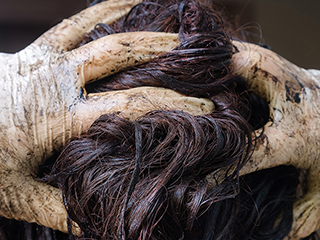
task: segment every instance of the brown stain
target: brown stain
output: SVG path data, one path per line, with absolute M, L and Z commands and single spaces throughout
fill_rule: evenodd
M 299 104 L 301 101 L 300 95 L 303 89 L 302 86 L 295 83 L 291 81 L 286 81 L 285 85 L 286 93 L 286 101 L 290 101 Z
M 255 149 L 259 149 L 263 148 L 264 150 L 264 154 L 267 155 L 265 156 L 270 155 L 270 151 L 269 142 L 268 136 L 265 134 L 263 134 L 257 139 Z
M 254 76 L 262 76 L 267 79 L 269 78 L 270 79 L 275 83 L 276 83 L 280 82 L 278 78 L 269 72 L 260 68 L 257 63 L 251 67 L 251 69 L 253 72 Z

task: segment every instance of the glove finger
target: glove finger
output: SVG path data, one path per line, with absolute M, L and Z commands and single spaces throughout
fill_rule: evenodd
M 178 34 L 149 32 L 131 32 L 129 33 L 122 33 L 110 35 L 89 43 L 66 54 L 66 59 L 62 59 L 62 61 L 66 61 L 72 66 L 77 66 L 78 81 L 76 84 L 83 88 L 85 84 L 126 69 L 149 61 L 153 58 L 165 52 L 170 51 L 176 47 L 179 43 Z
M 23 220 L 29 222 L 34 222 L 40 225 L 46 226 L 56 230 L 59 230 L 66 233 L 68 232 L 67 223 L 67 213 L 64 207 L 60 190 L 49 185 L 35 181 L 31 176 L 27 176 L 17 171 L 1 172 L 0 185 L 1 194 L 0 201 L 0 215 L 10 219 Z
M 140 0 L 111 0 L 104 2 L 100 3 L 88 8 L 73 16 L 68 19 L 64 19 L 61 23 L 57 25 L 45 33 L 38 39 L 34 42 L 40 47 L 47 46 L 54 49 L 58 54 L 64 51 L 70 50 L 74 48 L 82 39 L 84 34 L 88 32 L 93 29 L 96 24 L 101 23 L 111 24 L 111 23 L 128 13 L 132 7 L 140 2 Z
M 178 110 L 185 111 L 193 115 L 201 115 L 209 113 L 214 110 L 214 103 L 208 99 L 191 97 L 186 96 L 169 89 L 150 87 L 140 87 L 131 89 L 95 94 L 88 94 L 87 99 L 76 106 L 74 111 L 73 120 L 73 130 L 72 128 L 73 135 L 79 135 L 84 130 L 90 127 L 94 120 L 95 120 L 103 114 L 120 112 L 121 116 L 129 120 L 133 120 L 153 110 Z

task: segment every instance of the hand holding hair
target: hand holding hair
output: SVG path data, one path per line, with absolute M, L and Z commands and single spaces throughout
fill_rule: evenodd
M 209 240 L 219 235 L 221 239 L 241 238 L 242 228 L 250 233 L 265 234 L 252 219 L 248 219 L 249 228 L 234 227 L 239 205 L 232 203 L 241 193 L 239 177 L 260 170 L 282 165 L 290 165 L 307 170 L 308 191 L 294 206 L 293 229 L 289 235 L 289 239 L 298 239 L 308 235 L 319 227 L 318 217 L 320 213 L 319 190 L 318 150 L 319 134 L 318 82 L 320 75 L 318 71 L 301 69 L 270 51 L 248 43 L 231 41 L 220 25 L 219 18 L 213 14 L 209 23 L 198 2 L 188 1 L 173 4 L 180 15 L 170 17 L 179 19 L 179 36 L 173 33 L 139 32 L 112 34 L 77 48 L 84 33 L 88 33 L 99 22 L 110 24 L 128 12 L 138 1 L 110 0 L 89 8 L 54 27 L 25 49 L 15 55 L 1 54 L 0 59 L 3 67 L 0 76 L 2 81 L 1 102 L 0 177 L 0 214 L 8 218 L 24 220 L 68 232 L 66 221 L 67 214 L 61 199 L 60 190 L 34 180 L 39 165 L 56 150 L 60 150 L 72 137 L 74 141 L 67 146 L 60 158 L 61 172 L 56 174 L 64 177 L 63 194 L 69 216 L 85 229 L 87 236 L 125 236 L 126 232 L 135 239 L 144 234 L 165 239 L 161 234 L 190 237 L 205 235 Z M 254 94 L 267 101 L 270 109 L 270 121 L 254 134 L 260 138 L 252 141 L 253 128 L 260 128 L 261 122 L 255 127 L 252 122 L 250 105 Z M 91 197 L 101 199 L 93 204 L 82 187 L 88 183 L 79 180 L 80 174 L 94 176 L 98 170 L 109 180 L 101 184 L 100 178 L 89 178 L 89 183 L 101 191 L 89 191 Z M 111 92 L 87 93 L 84 85 L 114 74 L 104 86 Z M 271 218 L 271 232 L 278 227 L 276 217 L 288 220 L 290 210 L 282 211 L 275 217 Z M 130 159 L 129 151 L 138 158 L 134 181 L 127 180 L 134 165 Z M 105 166 L 106 172 L 99 165 L 89 166 L 83 165 L 81 171 L 77 172 L 78 162 L 82 157 L 91 162 Z M 127 166 L 118 168 L 119 159 L 129 162 Z M 96 154 L 90 159 L 78 149 Z M 100 157 L 99 143 L 107 153 Z M 177 91 L 152 87 L 138 87 L 143 86 L 169 87 Z M 104 197 L 100 192 L 112 195 L 110 199 Z M 183 93 L 189 95 L 208 98 L 185 97 Z M 118 115 L 102 115 L 119 111 Z M 133 67 L 142 64 L 141 71 Z M 134 129 L 136 137 L 126 127 Z M 81 191 L 72 192 L 78 185 Z M 171 226 L 179 226 L 170 233 Z M 112 203 L 107 208 L 103 201 Z M 142 147 L 136 141 L 147 143 Z M 254 143 L 257 144 L 250 158 Z M 160 56 L 158 61 L 149 61 Z M 282 233 L 272 233 L 277 237 Z
M 104 113 L 121 112 L 122 116 L 129 119 L 133 119 L 153 109 L 181 109 L 197 115 L 212 111 L 214 105 L 209 100 L 187 97 L 168 89 L 145 88 L 95 94 L 86 94 L 85 84 L 135 65 L 146 62 L 164 52 L 169 51 L 179 44 L 176 34 L 154 33 L 145 34 L 141 32 L 111 35 L 98 40 L 79 48 L 74 49 L 81 39 L 84 33 L 88 32 L 98 23 L 103 22 L 109 24 L 128 12 L 137 1 L 111 0 L 89 8 L 57 25 L 44 34 L 26 48 L 15 54 L 0 54 L 0 60 L 1 64 L 0 119 L 1 136 L 0 141 L 0 214 L 5 217 L 32 222 L 67 232 L 66 217 L 66 212 L 62 202 L 60 190 L 34 180 L 39 165 L 55 151 L 59 150 L 72 136 L 76 136 L 89 127 L 96 118 Z
M 320 121 L 319 110 L 320 94 L 319 90 L 320 76 L 320 70 L 306 70 L 295 65 L 282 57 L 276 53 L 253 44 L 238 42 L 234 41 L 233 43 L 239 49 L 239 53 L 233 55 L 231 68 L 233 72 L 242 76 L 247 80 L 250 90 L 267 101 L 270 109 L 270 118 L 264 129 L 256 132 L 257 136 L 262 135 L 256 142 L 256 147 L 250 160 L 242 169 L 240 173 L 242 175 L 264 169 L 270 168 L 281 165 L 291 165 L 299 169 L 303 169 L 307 171 L 306 180 L 307 193 L 294 204 L 294 216 L 292 230 L 288 239 L 300 239 L 308 236 L 313 232 L 320 228 L 320 160 L 319 146 L 320 138 Z

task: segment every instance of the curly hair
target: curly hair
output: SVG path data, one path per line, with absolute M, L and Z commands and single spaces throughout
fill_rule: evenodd
M 143 65 L 118 73 L 86 86 L 88 92 L 112 91 L 143 86 L 158 86 L 172 89 L 186 95 L 209 98 L 213 101 L 215 108 L 213 112 L 200 116 L 194 116 L 182 111 L 171 110 L 163 111 L 153 111 L 132 121 L 121 118 L 117 113 L 103 115 L 98 119 L 80 137 L 75 137 L 67 144 L 56 162 L 49 179 L 57 184 L 62 191 L 65 205 L 70 219 L 78 224 L 82 231 L 81 236 L 72 236 L 71 225 L 69 220 L 70 236 L 76 239 L 137 239 L 141 240 L 178 239 L 208 240 L 213 239 L 283 239 L 291 229 L 292 217 L 292 207 L 298 183 L 298 170 L 292 167 L 280 167 L 273 170 L 266 170 L 240 177 L 239 172 L 249 158 L 254 148 L 254 130 L 260 128 L 268 121 L 269 109 L 265 101 L 249 91 L 245 78 L 230 74 L 229 67 L 232 55 L 238 50 L 231 43 L 233 34 L 229 24 L 225 23 L 217 10 L 211 5 L 195 0 L 156 0 L 143 2 L 134 7 L 127 15 L 111 25 L 100 24 L 90 33 L 85 36 L 80 46 L 105 35 L 133 31 L 158 31 L 178 33 L 181 44 L 174 49 Z M 209 175 L 213 178 L 213 182 L 207 179 Z M 276 184 L 280 180 L 283 184 Z

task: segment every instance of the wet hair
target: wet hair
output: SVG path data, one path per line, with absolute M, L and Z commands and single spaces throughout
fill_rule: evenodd
M 63 197 L 69 220 L 70 237 L 77 239 L 138 239 L 142 240 L 181 239 L 207 240 L 212 239 L 282 239 L 290 232 L 292 221 L 292 207 L 298 183 L 298 171 L 293 167 L 281 167 L 271 170 L 266 170 L 240 177 L 239 172 L 249 158 L 254 148 L 255 137 L 253 131 L 261 127 L 268 121 L 269 109 L 265 101 L 249 91 L 246 80 L 229 72 L 229 66 L 232 56 L 237 50 L 232 44 L 232 29 L 212 6 L 193 0 L 157 0 L 143 2 L 132 8 L 128 15 L 120 19 L 112 25 L 100 24 L 90 33 L 85 36 L 83 41 L 79 46 L 103 36 L 120 32 L 139 31 L 161 31 L 178 33 L 181 44 L 174 49 L 147 63 L 113 75 L 86 86 L 87 92 L 101 92 L 132 88 L 142 86 L 156 86 L 169 88 L 186 95 L 207 98 L 213 101 L 215 108 L 213 112 L 200 116 L 193 116 L 183 111 L 171 110 L 152 111 L 133 121 L 121 118 L 117 113 L 102 115 L 81 136 L 72 138 L 63 150 L 52 171 L 50 180 L 55 182 L 62 191 Z M 72 236 L 71 221 L 77 222 L 82 231 L 81 236 Z M 208 182 L 208 175 L 212 180 Z
M 69 236 L 59 231 L 46 227 L 37 225 L 36 223 L 29 223 L 25 221 L 19 221 L 12 219 L 7 219 L 3 217 L 0 217 L 0 239 L 3 240 L 69 240 Z

